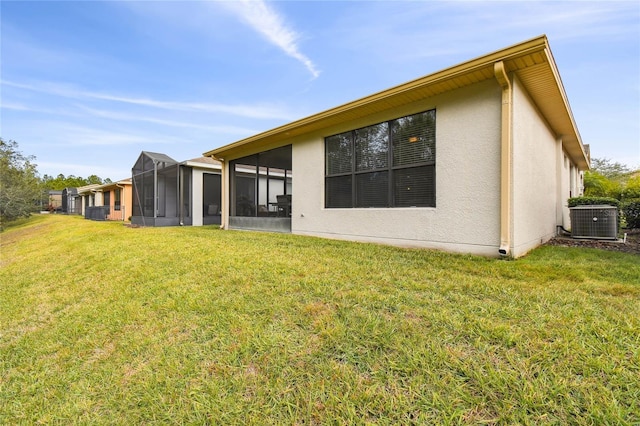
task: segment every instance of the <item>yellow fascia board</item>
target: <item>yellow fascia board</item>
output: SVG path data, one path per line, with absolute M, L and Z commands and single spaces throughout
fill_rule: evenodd
M 244 152 L 244 147 L 250 144 L 267 145 L 274 143 L 279 139 L 287 139 L 294 135 L 320 129 L 326 126 L 331 120 L 371 105 L 382 104 L 386 101 L 414 91 L 457 79 L 478 72 L 485 73 L 487 79 L 494 78 L 494 63 L 502 61 L 506 63 L 528 55 L 541 54 L 549 66 L 549 70 L 553 73 L 553 80 L 563 99 L 563 121 L 568 120 L 567 124 L 574 134 L 569 135 L 569 139 L 574 139 L 581 148 L 568 150 L 575 156 L 574 160 L 583 169 L 588 168 L 587 158 L 570 109 L 567 98 L 549 48 L 547 37 L 543 35 L 529 40 L 416 79 L 365 97 L 295 121 L 206 152 L 202 155 L 220 159 L 236 153 Z M 576 156 L 577 151 L 581 154 Z

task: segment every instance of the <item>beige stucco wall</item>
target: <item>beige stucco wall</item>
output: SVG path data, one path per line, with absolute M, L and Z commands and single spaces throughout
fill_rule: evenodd
M 559 160 L 561 173 L 559 177 L 559 185 L 560 189 L 558 199 L 561 202 L 559 210 L 559 222 L 565 229 L 570 230 L 570 223 L 569 210 L 567 205 L 567 201 L 573 193 L 574 185 L 572 181 L 572 174 L 571 170 L 573 166 L 567 154 L 562 149 L 559 155 Z
M 126 220 L 131 214 L 131 201 L 131 185 L 121 185 L 121 187 L 111 188 L 103 190 L 105 192 L 109 192 L 110 194 L 109 198 L 110 198 L 109 204 L 110 209 L 110 213 L 107 217 L 107 220 L 115 220 L 122 221 Z M 116 211 L 115 208 L 115 192 L 117 189 L 121 189 L 120 210 Z
M 292 233 L 382 243 L 413 247 L 437 248 L 454 251 L 496 256 L 499 248 L 500 204 L 500 126 L 501 92 L 497 82 L 492 80 L 450 92 L 361 120 L 326 129 L 320 134 L 308 135 L 293 141 L 292 156 L 293 164 Z M 324 137 L 368 125 L 426 110 L 436 108 L 436 208 L 404 208 L 324 209 Z
M 513 256 L 517 257 L 555 236 L 558 216 L 558 208 L 563 192 L 561 181 L 565 179 L 558 176 L 558 164 L 563 158 L 560 140 L 556 138 L 518 80 L 513 80 L 513 176 L 512 197 L 513 201 L 512 218 L 513 231 L 511 248 Z M 564 164 L 560 174 L 565 175 Z
M 576 165 L 571 161 L 569 155 L 563 150 L 559 156 L 561 165 L 560 186 L 561 190 L 558 198 L 560 205 L 560 213 L 558 223 L 564 227 L 567 231 L 571 229 L 570 216 L 570 211 L 568 207 L 568 198 L 582 196 L 584 189 L 584 184 L 583 180 L 584 176 L 584 172 L 580 171 Z

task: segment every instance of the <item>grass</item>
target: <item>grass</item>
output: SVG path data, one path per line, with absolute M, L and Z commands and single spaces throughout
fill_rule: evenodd
M 640 424 L 640 259 L 633 255 L 588 249 L 542 247 L 520 260 L 510 261 L 268 233 L 221 231 L 212 227 L 158 228 L 128 228 L 119 223 L 92 222 L 76 217 L 49 214 L 15 224 L 0 235 L 0 424 L 382 424 Z

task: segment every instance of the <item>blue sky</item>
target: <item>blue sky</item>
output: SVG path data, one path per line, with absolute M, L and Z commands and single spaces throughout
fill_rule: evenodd
M 164 153 L 180 161 L 199 157 L 203 152 L 546 33 L 584 143 L 590 144 L 593 157 L 606 158 L 640 168 L 640 2 L 558 2 L 296 1 L 267 2 L 259 1 L 4 1 L 0 3 L 1 31 L 0 137 L 17 141 L 23 154 L 35 156 L 40 174 L 108 177 L 114 180 L 130 176 L 130 169 L 142 150 Z

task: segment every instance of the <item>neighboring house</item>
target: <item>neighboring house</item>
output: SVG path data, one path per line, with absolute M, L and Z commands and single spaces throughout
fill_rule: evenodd
M 62 212 L 63 208 L 63 190 L 48 190 L 48 204 L 46 210 L 54 212 Z
M 493 256 L 520 256 L 556 235 L 558 225 L 569 228 L 567 198 L 582 194 L 582 173 L 589 168 L 588 152 L 582 142 L 545 35 L 484 56 L 236 142 L 203 154 L 223 162 L 222 226 L 226 229 L 252 229 L 286 231 L 297 234 L 464 252 Z M 291 196 L 285 215 L 259 215 L 264 204 L 270 205 L 277 194 Z
M 116 182 L 102 185 L 96 190 L 102 193 L 102 206 L 109 208 L 105 211 L 107 215 L 106 220 L 125 221 L 131 217 L 133 208 L 132 197 L 132 181 L 130 177 Z
M 98 189 L 101 185 L 99 184 L 91 184 L 83 186 L 77 188 L 77 193 L 73 196 L 79 198 L 80 210 L 73 212 L 85 216 L 86 214 L 87 207 L 101 206 L 103 205 L 102 194 Z
M 199 226 L 220 223 L 221 187 L 221 163 L 212 159 L 203 157 L 182 162 L 178 162 L 165 154 L 143 151 L 132 169 L 133 193 L 133 208 L 132 223 L 145 226 L 165 226 L 188 225 Z
M 62 190 L 62 212 L 66 214 L 81 214 L 82 210 L 82 198 L 78 194 L 78 188 L 66 188 Z
M 125 221 L 131 216 L 132 208 L 132 183 L 130 177 L 119 181 L 105 184 L 92 184 L 76 188 L 66 188 L 61 191 L 62 195 L 62 212 L 69 214 L 78 214 L 90 219 Z

